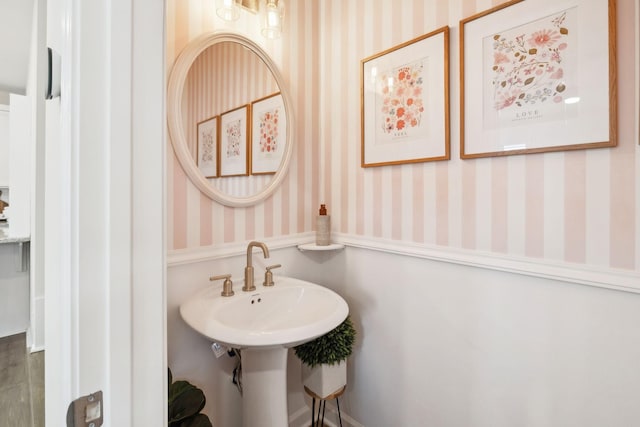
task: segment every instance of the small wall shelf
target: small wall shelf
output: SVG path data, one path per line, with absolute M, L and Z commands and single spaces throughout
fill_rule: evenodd
M 302 244 L 297 246 L 300 251 L 332 251 L 344 249 L 345 245 L 335 243 L 324 246 L 319 246 L 314 243 L 307 244 Z

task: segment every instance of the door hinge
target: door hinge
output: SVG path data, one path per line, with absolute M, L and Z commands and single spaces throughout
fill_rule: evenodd
M 102 391 L 98 391 L 89 395 L 81 397 L 71 402 L 68 408 L 67 415 L 67 427 L 100 427 L 103 423 L 103 402 Z

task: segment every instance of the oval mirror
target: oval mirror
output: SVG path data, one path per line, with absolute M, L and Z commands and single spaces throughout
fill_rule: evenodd
M 272 194 L 286 175 L 293 148 L 292 137 L 293 120 L 290 99 L 281 75 L 273 61 L 257 44 L 243 36 L 231 33 L 209 33 L 196 38 L 178 56 L 171 72 L 168 85 L 167 114 L 169 137 L 181 166 L 197 188 L 212 199 L 228 206 L 239 207 L 253 205 Z

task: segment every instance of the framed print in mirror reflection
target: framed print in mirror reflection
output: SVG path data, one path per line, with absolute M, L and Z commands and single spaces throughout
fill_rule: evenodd
M 249 110 L 249 106 L 245 105 L 236 109 L 232 110 L 221 115 L 220 122 L 219 154 L 220 164 L 220 176 L 224 177 L 248 175 L 248 158 Z
M 219 117 L 216 116 L 197 123 L 197 166 L 206 178 L 215 178 L 219 176 L 218 167 L 218 129 Z
M 279 92 L 253 102 L 251 110 L 252 123 L 251 166 L 251 174 L 274 174 L 278 169 L 281 162 L 286 142 L 286 117 L 282 95 Z

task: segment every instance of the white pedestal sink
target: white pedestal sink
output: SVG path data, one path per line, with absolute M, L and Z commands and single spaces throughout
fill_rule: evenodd
M 212 286 L 200 292 L 180 306 L 181 316 L 189 326 L 209 339 L 232 348 L 240 349 L 242 357 L 243 393 L 243 427 L 284 427 L 288 425 L 286 378 L 287 352 L 289 348 L 311 340 L 335 328 L 345 319 L 348 313 L 348 307 L 344 299 L 333 291 L 316 284 L 288 277 L 276 276 L 273 287 L 258 286 L 255 292 L 241 292 L 237 284 L 236 295 L 229 297 L 220 296 L 222 286 Z

